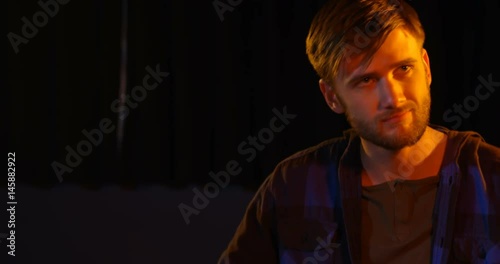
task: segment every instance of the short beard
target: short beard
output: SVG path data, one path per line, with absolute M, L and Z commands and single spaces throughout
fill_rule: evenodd
M 380 131 L 378 131 L 378 119 L 374 120 L 365 120 L 351 115 L 349 111 L 346 110 L 346 116 L 347 120 L 360 137 L 376 145 L 389 150 L 399 150 L 405 147 L 414 145 L 421 139 L 429 123 L 430 107 L 430 94 L 424 101 L 419 108 L 415 103 L 410 102 L 402 109 L 393 109 L 392 111 L 396 113 L 406 110 L 411 109 L 410 112 L 413 116 L 413 122 L 407 133 L 399 133 L 395 136 L 390 136 L 382 135 Z
M 415 113 L 416 117 L 414 122 L 409 130 L 409 132 L 405 134 L 401 133 L 395 136 L 384 136 L 379 133 L 376 129 L 372 128 L 370 122 L 363 120 L 356 120 L 346 113 L 348 121 L 360 137 L 376 145 L 388 150 L 399 150 L 405 147 L 414 145 L 420 140 L 424 133 L 428 125 L 429 118 L 422 119 L 422 117 L 419 118 L 419 113 Z

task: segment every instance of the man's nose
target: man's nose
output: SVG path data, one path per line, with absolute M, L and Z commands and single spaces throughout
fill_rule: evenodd
M 389 77 L 385 78 L 380 78 L 378 86 L 380 102 L 380 109 L 391 108 L 396 108 L 403 103 L 406 99 L 404 92 L 404 88 L 401 83 L 394 79 Z

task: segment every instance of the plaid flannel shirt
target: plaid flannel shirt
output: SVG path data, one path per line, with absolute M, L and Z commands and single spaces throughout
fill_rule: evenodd
M 361 263 L 361 179 L 360 174 L 362 166 L 359 157 L 359 136 L 351 129 L 344 132 L 344 136 L 325 141 L 315 146 L 296 153 L 279 163 L 271 174 L 264 181 L 247 207 L 245 214 L 228 246 L 220 257 L 218 263 L 222 264 L 229 263 L 234 264 L 253 263 L 257 264 L 272 263 Z M 478 133 L 471 131 L 457 131 L 434 125 L 430 126 L 449 135 L 445 155 L 439 175 L 439 182 L 434 205 L 431 256 L 429 263 L 500 263 L 500 148 L 488 144 Z

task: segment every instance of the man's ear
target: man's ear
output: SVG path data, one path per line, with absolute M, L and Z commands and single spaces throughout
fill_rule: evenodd
M 427 77 L 429 81 L 429 85 L 432 81 L 432 78 L 430 66 L 430 62 L 428 54 L 426 50 L 426 49 L 423 48 L 422 51 L 422 57 L 424 64 L 425 69 Z
M 324 97 L 327 104 L 335 113 L 340 114 L 344 113 L 345 111 L 344 106 L 343 106 L 338 98 L 338 96 L 335 92 L 333 88 L 327 82 L 320 78 L 319 83 L 320 89 Z

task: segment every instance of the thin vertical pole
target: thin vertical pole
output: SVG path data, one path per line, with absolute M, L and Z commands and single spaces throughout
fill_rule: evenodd
M 119 100 L 119 105 L 120 109 L 123 109 L 125 105 L 127 90 L 127 52 L 127 47 L 128 15 L 128 0 L 122 0 L 122 13 L 121 26 L 120 49 L 120 75 Z M 119 157 L 121 157 L 123 144 L 124 132 L 125 119 L 120 115 L 121 111 L 119 109 L 118 113 L 117 138 L 117 152 Z

